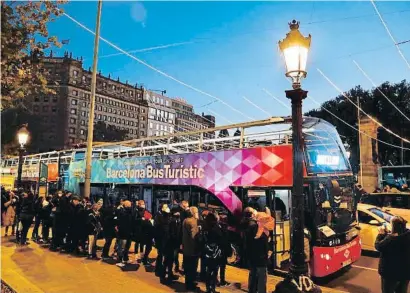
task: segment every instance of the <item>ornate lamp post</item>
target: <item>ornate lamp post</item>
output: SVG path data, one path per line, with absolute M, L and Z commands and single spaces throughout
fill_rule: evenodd
M 17 186 L 18 188 L 22 187 L 22 173 L 23 159 L 23 155 L 25 151 L 25 147 L 29 139 L 29 132 L 27 129 L 27 124 L 25 124 L 18 130 L 17 135 L 18 141 L 20 145 L 19 150 L 19 160 L 18 167 Z
M 293 20 L 289 25 L 291 30 L 282 41 L 279 41 L 279 47 L 283 55 L 286 66 L 286 76 L 291 78 L 293 90 L 286 90 L 286 97 L 290 99 L 292 104 L 292 130 L 293 152 L 293 185 L 292 196 L 291 219 L 292 226 L 291 235 L 291 265 L 289 274 L 286 279 L 277 285 L 275 292 L 320 292 L 320 289 L 313 284 L 308 275 L 308 267 L 305 261 L 304 250 L 304 207 L 303 184 L 303 147 L 302 124 L 303 120 L 302 113 L 302 100 L 307 97 L 307 91 L 301 90 L 301 82 L 302 78 L 306 77 L 306 64 L 311 41 L 311 36 L 305 37 L 299 32 L 299 22 Z

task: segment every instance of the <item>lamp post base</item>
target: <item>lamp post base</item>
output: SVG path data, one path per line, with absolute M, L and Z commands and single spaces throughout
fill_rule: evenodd
M 275 289 L 273 293 L 308 293 L 321 293 L 322 291 L 320 287 L 314 284 L 312 280 L 308 276 L 304 275 L 299 275 L 297 276 L 290 273 L 285 278 L 285 279 L 277 284 Z

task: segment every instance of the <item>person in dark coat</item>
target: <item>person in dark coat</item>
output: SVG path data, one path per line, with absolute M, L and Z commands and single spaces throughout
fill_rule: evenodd
M 38 195 L 34 197 L 34 204 L 35 222 L 34 227 L 32 233 L 32 237 L 30 238 L 34 241 L 38 241 L 39 239 L 39 234 L 38 232 L 41 222 L 39 214 L 42 206 L 42 202 L 44 201 L 44 196 L 38 196 Z
M 81 229 L 84 224 L 82 215 L 84 212 L 83 207 L 80 203 L 81 199 L 77 196 L 73 196 L 71 200 L 70 207 L 70 214 L 69 223 L 68 234 L 67 238 L 69 242 L 67 244 L 67 252 L 77 254 L 79 254 L 79 249 L 78 249 L 81 237 Z
M 88 214 L 87 222 L 88 240 L 88 258 L 90 259 L 94 259 L 98 260 L 97 253 L 96 255 L 97 249 L 97 241 L 99 233 L 103 230 L 102 229 L 101 220 L 99 211 L 102 205 L 94 203 L 92 207 Z
M 52 239 L 52 243 L 49 250 L 56 251 L 62 246 L 64 237 L 65 237 L 64 232 L 65 232 L 64 227 L 64 218 L 63 213 L 61 208 L 61 204 L 65 201 L 65 197 L 62 191 L 58 191 L 57 196 L 53 197 L 52 202 L 52 216 L 53 220 Z
M 110 204 L 106 207 L 101 209 L 101 215 L 103 230 L 104 237 L 105 241 L 102 253 L 102 257 L 104 261 L 104 259 L 109 259 L 109 252 L 113 239 L 116 238 L 115 223 L 115 210 L 114 205 Z
M 256 234 L 258 229 L 258 225 L 255 219 L 258 212 L 252 208 L 248 207 L 244 210 L 245 216 L 243 225 L 244 227 L 245 253 L 249 263 L 249 274 L 248 293 L 266 293 L 267 272 L 268 258 L 268 253 L 269 249 L 268 244 L 268 238 L 265 233 L 262 233 L 261 237 L 255 239 Z
M 145 203 L 141 202 L 140 205 L 140 212 L 144 211 L 143 212 L 141 220 L 141 240 L 140 245 L 142 245 L 144 249 L 144 254 L 142 258 L 142 261 L 143 265 L 148 265 L 148 259 L 149 255 L 152 250 L 154 236 L 155 236 L 153 223 L 153 219 L 152 215 L 149 211 L 145 209 Z
M 201 261 L 205 260 L 206 272 L 206 287 L 207 293 L 215 293 L 216 286 L 217 280 L 217 276 L 218 270 L 223 260 L 223 249 L 226 244 L 224 239 L 222 230 L 218 224 L 218 220 L 217 215 L 212 213 L 208 213 L 204 221 L 204 229 L 199 233 L 203 234 L 203 246 L 202 248 L 203 258 Z
M 21 206 L 20 216 L 20 220 L 22 224 L 22 228 L 20 240 L 20 245 L 24 245 L 28 244 L 26 240 L 27 240 L 27 234 L 30 227 L 33 221 L 34 215 L 34 199 L 32 194 L 29 194 L 25 192 L 23 194 L 23 198 Z
M 229 286 L 231 284 L 230 283 L 226 281 L 226 272 L 227 258 L 231 256 L 232 254 L 232 249 L 231 245 L 228 240 L 228 235 L 227 224 L 221 222 L 218 214 L 216 214 L 218 222 L 218 225 L 221 230 L 223 235 L 222 240 L 223 238 L 222 249 L 222 254 L 221 263 L 219 269 L 219 271 L 220 281 L 216 284 L 221 287 Z
M 118 246 L 117 250 L 118 260 L 116 265 L 120 267 L 124 267 L 129 259 L 128 254 L 131 243 L 132 237 L 132 233 L 133 215 L 130 201 L 127 200 L 123 202 L 123 208 L 117 209 L 117 224 L 116 228 L 118 237 Z
M 135 244 L 134 252 L 137 258 L 138 256 L 138 252 L 141 254 L 140 257 L 145 265 L 147 262 L 148 256 L 152 249 L 152 223 L 149 221 L 152 219 L 152 215 L 146 210 L 145 205 L 145 200 L 139 200 L 135 209 L 133 217 L 134 219 L 134 230 L 133 232 Z M 145 248 L 145 254 L 144 251 L 144 246 Z
M 177 217 L 179 217 L 180 229 L 179 236 L 180 234 L 179 242 L 180 242 L 178 247 L 179 248 L 174 251 L 174 256 L 175 270 L 176 272 L 180 272 L 179 255 L 180 245 L 181 247 L 182 241 L 182 224 L 184 220 L 188 217 L 190 213 L 189 209 L 189 205 L 188 201 L 184 200 L 179 204 L 180 205 L 174 206 L 171 210 L 171 214 Z M 182 266 L 183 268 L 183 263 Z
M 155 239 L 155 243 L 157 250 L 157 256 L 155 268 L 155 273 L 157 277 L 163 278 L 164 272 L 164 266 L 163 268 L 164 260 L 164 243 L 167 241 L 169 225 L 169 209 L 167 204 L 160 204 L 160 208 L 155 217 L 154 223 Z
M 379 234 L 376 239 L 375 247 L 380 253 L 379 267 L 378 271 L 381 277 L 382 289 L 382 293 L 406 293 L 409 287 L 410 275 L 410 230 L 406 229 L 406 221 L 401 217 L 395 216 L 391 222 L 392 229 L 391 234 L 384 225 L 379 228 Z
M 180 215 L 181 214 L 177 211 L 172 212 L 172 209 L 171 211 L 170 233 L 170 234 L 172 238 L 173 252 L 173 262 L 175 265 L 174 271 L 176 272 L 180 272 L 179 261 L 179 253 L 182 242 L 182 223 Z
M 44 242 L 48 243 L 49 241 L 49 233 L 50 229 L 52 226 L 52 222 L 51 213 L 52 207 L 51 202 L 52 198 L 51 196 L 47 196 L 42 203 L 41 210 L 40 208 L 39 216 L 41 221 L 42 229 L 42 242 Z

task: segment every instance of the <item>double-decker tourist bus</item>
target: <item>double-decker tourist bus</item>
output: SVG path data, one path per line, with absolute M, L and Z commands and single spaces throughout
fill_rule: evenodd
M 144 199 L 148 209 L 155 213 L 162 201 L 172 205 L 184 200 L 188 201 L 191 206 L 197 206 L 201 210 L 216 210 L 228 226 L 230 242 L 235 250 L 231 262 L 239 262 L 243 257 L 240 224 L 243 208 L 250 206 L 262 211 L 268 206 L 276 220 L 276 226 L 272 236 L 272 262 L 276 269 L 286 269 L 290 256 L 290 221 L 291 191 L 293 184 L 293 175 L 291 121 L 289 117 L 274 117 L 263 120 L 218 127 L 185 133 L 177 133 L 164 136 L 135 139 L 118 143 L 112 158 L 96 159 L 92 160 L 91 189 L 91 197 L 95 199 L 103 197 L 105 202 L 118 202 L 120 198 L 132 200 Z M 305 117 L 303 122 L 304 144 L 304 177 L 305 225 L 312 235 L 311 241 L 312 253 L 310 266 L 312 275 L 316 277 L 325 277 L 357 261 L 361 252 L 361 244 L 356 225 L 356 207 L 352 193 L 354 178 L 344 147 L 335 128 L 325 121 L 315 118 Z M 81 195 L 83 193 L 85 160 L 70 161 L 65 189 Z M 215 136 L 217 132 L 226 129 L 236 133 L 228 136 Z M 115 143 L 101 143 L 100 148 L 112 147 Z M 204 133 L 208 133 L 208 138 L 204 139 Z

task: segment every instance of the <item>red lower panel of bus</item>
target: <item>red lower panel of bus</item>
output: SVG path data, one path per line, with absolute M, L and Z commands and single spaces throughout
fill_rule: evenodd
M 313 256 L 311 262 L 311 275 L 315 277 L 323 277 L 331 274 L 336 272 L 345 267 L 357 261 L 361 254 L 361 244 L 359 236 L 358 236 L 352 240 L 348 243 L 339 246 L 327 247 L 313 247 Z

